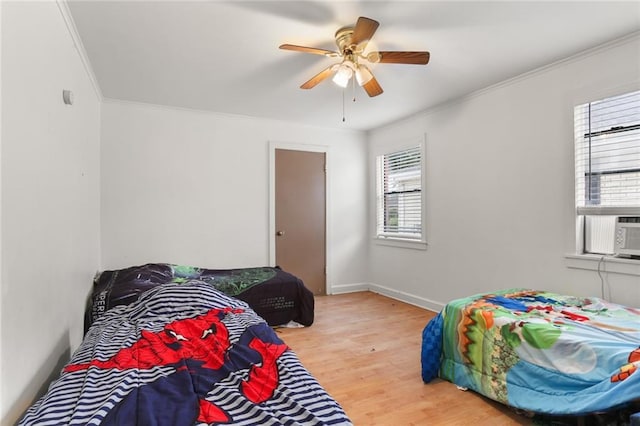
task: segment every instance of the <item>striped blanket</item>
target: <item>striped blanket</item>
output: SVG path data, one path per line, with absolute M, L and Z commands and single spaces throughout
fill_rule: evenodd
M 96 321 L 88 331 L 83 342 L 63 370 L 60 377 L 50 385 L 48 392 L 29 409 L 19 424 L 25 425 L 92 424 L 119 424 L 188 425 L 199 424 L 280 425 L 351 424 L 344 412 L 302 365 L 296 356 L 264 321 L 242 301 L 225 295 L 207 284 L 197 281 L 161 285 L 144 293 L 139 300 L 129 305 L 112 308 Z

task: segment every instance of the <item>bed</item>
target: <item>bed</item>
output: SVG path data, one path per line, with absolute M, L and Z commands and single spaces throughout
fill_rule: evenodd
M 187 279 L 183 281 L 156 285 L 142 293 L 135 301 L 110 308 L 93 321 L 82 343 L 44 396 L 32 405 L 18 424 L 25 425 L 48 424 L 157 425 L 229 424 L 240 425 L 351 425 L 350 421 L 340 406 L 316 381 L 271 327 L 243 301 L 225 294 L 206 281 Z
M 94 321 L 110 308 L 135 301 L 146 291 L 161 284 L 195 279 L 208 283 L 227 295 L 235 297 L 248 303 L 255 312 L 266 320 L 269 325 L 276 326 L 293 322 L 309 327 L 314 321 L 314 298 L 312 292 L 307 289 L 301 279 L 277 267 L 261 267 L 234 269 L 207 269 L 193 266 L 164 263 L 149 263 L 149 264 L 99 272 L 94 279 L 93 289 L 89 297 L 85 317 L 85 333 Z
M 423 382 L 428 383 L 438 377 L 520 410 L 554 416 L 578 416 L 618 409 L 637 403 L 640 399 L 640 322 L 640 310 L 608 302 L 594 297 L 582 298 L 529 289 L 510 289 L 488 294 L 481 294 L 452 301 L 427 324 L 423 332 L 421 354 Z

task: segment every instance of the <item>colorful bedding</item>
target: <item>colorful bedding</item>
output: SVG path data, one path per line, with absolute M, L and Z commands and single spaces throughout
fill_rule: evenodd
M 185 282 L 162 284 L 143 293 L 139 299 L 129 304 L 113 307 L 98 318 L 88 331 L 81 345 L 46 394 L 29 409 L 19 424 L 24 425 L 56 424 L 149 425 L 165 426 L 202 424 L 267 425 L 351 425 L 344 412 L 302 365 L 296 356 L 266 323 L 244 302 L 224 294 L 206 282 L 189 280 Z
M 307 289 L 299 278 L 277 267 L 263 267 L 232 269 L 208 269 L 191 266 L 162 263 L 150 263 L 144 265 L 128 267 L 124 269 L 103 271 L 95 276 L 93 290 L 88 302 L 85 317 L 85 332 L 91 323 L 112 307 L 131 303 L 136 300 L 146 291 L 159 285 L 172 282 L 179 283 L 195 279 L 205 282 L 226 294 L 247 302 L 255 312 L 273 326 L 285 324 L 293 321 L 309 327 L 314 321 L 314 300 L 313 293 Z
M 422 378 L 427 383 L 438 376 L 459 386 L 473 390 L 492 399 L 523 410 L 553 415 L 579 415 L 614 409 L 640 399 L 640 316 L 640 310 L 608 302 L 594 297 L 583 298 L 525 289 L 511 289 L 488 294 L 483 294 L 452 301 L 424 328 L 422 348 Z

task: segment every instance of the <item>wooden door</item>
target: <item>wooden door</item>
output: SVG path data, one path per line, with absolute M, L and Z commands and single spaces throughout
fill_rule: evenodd
M 326 231 L 325 204 L 326 190 L 325 167 L 325 153 L 279 149 L 275 149 L 275 220 L 276 234 L 275 238 L 276 264 L 285 270 L 301 278 L 307 288 L 317 295 L 326 294 Z

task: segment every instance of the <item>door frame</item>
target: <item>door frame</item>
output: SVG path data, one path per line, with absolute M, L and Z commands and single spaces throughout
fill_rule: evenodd
M 332 294 L 331 264 L 330 249 L 332 247 L 331 240 L 330 226 L 331 218 L 329 214 L 330 200 L 329 194 L 330 180 L 330 162 L 329 147 L 324 145 L 318 145 L 273 141 L 269 141 L 268 147 L 269 151 L 269 219 L 268 234 L 269 254 L 269 266 L 276 266 L 276 242 L 275 237 L 276 229 L 275 206 L 276 208 L 275 195 L 275 157 L 276 149 L 301 151 L 306 152 L 316 152 L 325 154 L 325 165 L 326 169 L 325 176 L 325 266 L 326 270 L 325 277 L 325 290 L 327 295 Z

